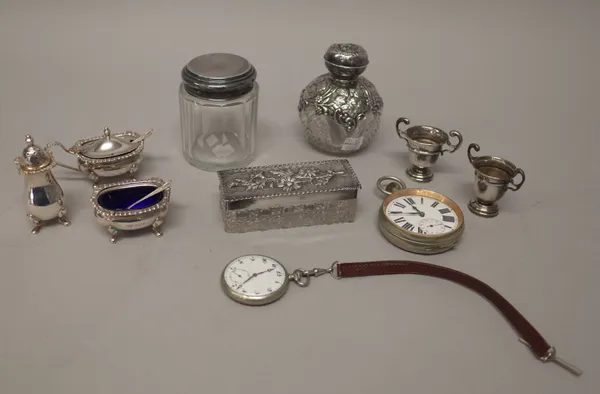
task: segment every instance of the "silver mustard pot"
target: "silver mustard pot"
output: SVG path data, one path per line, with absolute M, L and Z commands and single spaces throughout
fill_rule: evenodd
M 57 220 L 61 225 L 68 226 L 70 223 L 66 216 L 67 209 L 64 203 L 64 194 L 62 189 L 52 173 L 52 169 L 57 165 L 52 153 L 47 149 L 34 144 L 34 139 L 29 135 L 27 135 L 25 141 L 27 145 L 23 151 L 21 156 L 15 158 L 14 162 L 20 175 L 25 176 L 25 184 L 26 206 L 27 217 L 32 221 L 34 226 L 32 230 L 32 234 L 38 234 L 41 228 L 43 223 L 53 220 Z
M 144 140 L 152 134 L 153 129 L 143 135 L 130 131 L 116 134 L 112 134 L 110 129 L 106 127 L 103 132 L 103 135 L 79 140 L 70 148 L 66 148 L 59 142 L 51 142 L 47 147 L 59 146 L 68 153 L 76 155 L 78 163 L 78 170 L 86 174 L 91 180 L 95 181 L 101 178 L 109 178 L 124 175 L 135 175 L 143 158 Z

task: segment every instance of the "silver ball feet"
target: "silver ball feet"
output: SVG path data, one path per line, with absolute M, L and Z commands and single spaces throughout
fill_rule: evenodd
M 32 222 L 34 226 L 31 231 L 32 234 L 35 235 L 39 234 L 40 230 L 41 230 L 42 222 L 40 219 L 30 214 L 27 214 L 27 216 Z
M 65 217 L 60 217 L 62 218 L 58 218 L 58 222 L 64 226 L 70 226 L 71 222 Z
M 110 242 L 113 244 L 117 242 L 117 237 L 119 232 L 118 229 L 115 228 L 111 226 L 109 226 L 108 229 L 108 231 L 110 235 Z
M 59 219 L 57 219 L 60 224 L 64 226 L 68 226 L 71 224 L 67 217 L 66 216 L 67 212 L 66 208 L 63 207 L 59 213 L 58 218 Z
M 156 237 L 162 237 L 163 235 L 163 233 L 161 229 L 161 226 L 164 220 L 158 219 L 153 223 L 152 228 L 152 229 Z

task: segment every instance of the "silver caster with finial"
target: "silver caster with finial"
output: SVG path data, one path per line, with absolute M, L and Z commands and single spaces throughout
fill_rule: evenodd
M 53 156 L 52 152 L 45 148 L 35 145 L 34 140 L 29 134 L 25 137 L 26 146 L 21 155 L 13 160 L 20 175 L 25 176 L 26 214 L 33 224 L 32 234 L 38 234 L 43 226 L 50 222 L 57 222 L 65 226 L 69 226 L 70 222 L 67 217 L 67 209 L 65 203 L 64 193 L 62 189 L 52 173 L 52 169 L 58 165 Z

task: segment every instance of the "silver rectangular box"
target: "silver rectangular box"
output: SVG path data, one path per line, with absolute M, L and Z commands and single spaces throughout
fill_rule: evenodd
M 362 186 L 347 159 L 331 160 L 248 167 L 219 171 L 220 204 L 226 232 L 237 233 L 350 222 L 354 222 L 358 191 Z

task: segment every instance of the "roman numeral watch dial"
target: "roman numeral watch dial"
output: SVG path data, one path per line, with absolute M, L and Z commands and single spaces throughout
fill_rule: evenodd
M 417 188 L 407 189 L 403 181 L 395 177 L 386 176 L 379 179 L 377 183 L 378 189 L 388 196 L 383 201 L 379 217 L 380 229 L 385 238 L 396 246 L 413 253 L 424 254 L 434 254 L 444 252 L 454 247 L 458 242 L 464 230 L 464 218 L 463 213 L 459 206 L 449 198 L 431 190 Z

